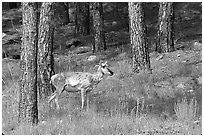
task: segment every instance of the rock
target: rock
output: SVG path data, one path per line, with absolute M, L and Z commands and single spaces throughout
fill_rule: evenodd
M 200 43 L 197 41 L 196 40 L 193 44 L 193 49 L 196 50 L 202 50 L 202 43 Z
M 43 121 L 40 123 L 45 124 L 47 123 L 47 121 Z
M 175 49 L 178 50 L 184 50 L 185 48 L 184 44 L 175 44 Z
M 172 83 L 176 86 L 182 83 L 184 84 L 188 82 L 189 81 L 193 81 L 193 78 L 191 77 L 177 77 L 172 79 Z
M 158 87 L 168 87 L 172 84 L 168 81 L 160 81 L 154 84 L 154 85 Z
M 185 62 L 189 62 L 189 59 L 186 59 L 181 62 L 187 63 Z
M 127 53 L 123 52 L 124 53 L 120 53 L 118 56 L 119 59 L 125 59 L 127 57 Z
M 72 46 L 76 47 L 83 46 L 85 45 L 78 39 L 74 38 L 73 39 L 66 41 L 66 46 L 67 48 L 71 48 Z
M 160 60 L 163 59 L 164 55 L 163 54 L 159 54 L 161 55 L 157 56 L 156 60 Z
M 15 59 L 20 59 L 20 55 L 16 54 L 17 55 L 13 55 L 12 58 Z
M 193 92 L 194 90 L 195 85 L 196 87 L 196 83 L 195 79 L 194 79 L 191 77 L 180 77 L 172 79 L 172 84 L 173 82 L 174 86 L 176 89 L 180 89 L 185 92 Z
M 98 58 L 94 55 L 90 55 L 92 56 L 89 56 L 87 60 L 90 61 L 94 61 Z
M 183 89 L 185 87 L 183 83 L 181 83 L 177 85 L 177 88 L 179 88 Z
M 55 124 L 61 124 L 63 121 L 61 119 L 59 120 L 54 121 L 57 123 Z
M 91 47 L 85 46 L 81 47 L 79 47 L 73 50 L 74 53 L 76 54 L 80 54 L 85 53 L 91 51 Z
M 197 79 L 198 83 L 201 84 L 202 84 L 202 76 L 199 76 Z
M 112 22 L 112 26 L 117 25 L 117 23 L 118 22 L 114 21 Z
M 182 55 L 178 54 L 177 53 L 177 57 L 180 57 Z
M 2 32 L 2 40 L 6 35 L 6 34 Z

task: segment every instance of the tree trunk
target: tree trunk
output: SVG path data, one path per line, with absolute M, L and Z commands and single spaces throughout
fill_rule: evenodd
M 2 10 L 6 10 L 10 9 L 10 7 L 9 2 L 2 2 Z
M 65 24 L 66 24 L 70 23 L 69 10 L 69 2 L 64 2 L 63 5 L 64 3 L 65 15 Z
M 90 23 L 89 25 L 90 19 L 89 19 L 90 17 L 89 4 L 88 2 L 84 3 L 81 2 L 77 3 L 76 2 L 76 6 L 75 21 L 75 32 L 76 36 L 80 36 L 81 35 L 85 36 L 90 34 L 90 26 L 89 28 Z
M 173 33 L 173 28 L 174 14 L 173 3 L 171 2 L 161 2 L 160 4 L 159 13 L 158 30 L 157 44 L 156 51 L 160 52 L 161 53 L 166 52 L 170 52 L 174 51 Z
M 102 50 L 106 50 L 107 49 L 105 41 L 104 23 L 103 11 L 103 7 L 101 2 L 94 2 L 92 6 L 93 6 L 93 23 L 94 39 L 93 52 L 97 52 Z
M 38 37 L 37 22 L 37 3 L 28 2 L 24 2 L 22 3 L 23 9 L 23 34 L 22 38 L 21 55 L 21 62 L 20 66 L 22 71 L 20 85 L 19 109 L 19 115 L 18 122 L 26 122 L 30 124 L 37 124 L 38 122 L 38 118 L 37 97 L 37 41 Z
M 41 6 L 40 17 L 39 30 L 38 41 L 39 39 L 38 46 L 38 87 L 39 97 L 40 99 L 44 99 L 52 93 L 52 91 L 50 83 L 50 79 L 53 74 L 54 74 L 54 70 L 53 68 L 54 64 L 53 49 L 53 41 L 54 29 L 54 25 L 52 21 L 54 12 L 53 9 L 53 2 L 43 2 Z
M 137 72 L 137 73 L 141 71 L 149 73 L 151 73 L 150 66 L 149 52 L 147 44 L 146 31 L 146 27 L 144 23 L 144 13 L 143 8 L 141 3 L 137 2 L 138 3 L 133 2 L 129 2 L 129 10 L 130 28 L 130 33 L 132 49 L 133 59 L 133 64 L 132 69 L 133 67 L 133 72 Z

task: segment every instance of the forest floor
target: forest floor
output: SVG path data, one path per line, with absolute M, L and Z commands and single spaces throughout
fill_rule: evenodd
M 200 37 L 183 41 L 174 45 L 179 49 L 173 52 L 161 54 L 151 51 L 150 56 L 152 74 L 134 74 L 131 70 L 131 49 L 129 41 L 129 33 L 121 29 L 114 31 L 107 31 L 106 38 L 108 49 L 100 53 L 94 54 L 89 50 L 83 48 L 90 49 L 93 43 L 92 36 L 78 37 L 77 39 L 81 41 L 83 45 L 76 47 L 66 48 L 66 40 L 70 41 L 74 29 L 72 24 L 62 26 L 56 30 L 54 43 L 55 71 L 56 73 L 64 71 L 77 71 L 96 72 L 95 65 L 101 60 L 106 60 L 110 65 L 110 69 L 114 72 L 113 76 L 104 78 L 90 94 L 90 104 L 88 110 L 80 110 L 81 103 L 80 94 L 76 94 L 64 92 L 61 96 L 59 101 L 61 109 L 56 111 L 54 104 L 50 109 L 46 100 L 40 100 L 38 104 L 39 114 L 39 125 L 30 127 L 22 123 L 18 126 L 17 122 L 18 112 L 20 69 L 20 60 L 13 58 L 20 54 L 20 45 L 21 29 L 20 24 L 14 23 L 19 21 L 17 8 L 3 14 L 3 31 L 5 35 L 2 42 L 3 43 L 2 50 L 8 53 L 8 57 L 2 59 L 2 130 L 5 134 L 16 135 L 24 134 L 45 135 L 49 134 L 54 135 L 65 135 L 69 134 L 74 135 L 127 135 L 142 134 L 153 135 L 158 134 L 162 135 L 166 134 L 171 135 L 177 134 L 184 135 L 188 134 L 192 135 L 194 134 L 198 135 L 202 134 L 202 45 L 200 41 Z M 12 19 L 9 15 L 12 15 L 17 12 L 16 18 Z M 90 56 L 96 56 L 96 59 L 92 61 L 89 60 Z M 4 24 L 8 25 L 7 21 L 12 24 L 6 27 Z M 13 24 L 11 21 L 16 20 Z

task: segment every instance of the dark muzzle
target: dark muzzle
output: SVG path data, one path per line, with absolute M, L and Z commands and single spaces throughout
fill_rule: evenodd
M 111 76 L 114 74 L 112 70 L 111 72 L 111 70 L 107 68 Z

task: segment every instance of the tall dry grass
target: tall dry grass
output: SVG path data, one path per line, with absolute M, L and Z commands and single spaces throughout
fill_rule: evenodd
M 164 100 L 166 99 L 160 99 L 156 92 L 151 91 L 154 80 L 153 76 L 140 74 L 136 75 L 131 73 L 131 66 L 126 59 L 118 62 L 111 62 L 111 68 L 116 74 L 112 77 L 108 77 L 100 82 L 96 89 L 94 89 L 90 96 L 90 108 L 86 111 L 80 109 L 80 94 L 75 95 L 64 92 L 60 99 L 61 110 L 57 110 L 54 108 L 49 108 L 46 100 L 39 102 L 38 106 L 39 110 L 39 124 L 34 127 L 29 127 L 25 122 L 17 126 L 18 100 L 19 87 L 12 84 L 11 80 L 17 83 L 18 79 L 18 70 L 14 70 L 9 72 L 5 69 L 4 80 L 8 82 L 4 86 L 3 94 L 12 96 L 13 97 L 3 97 L 2 115 L 3 114 L 2 121 L 3 131 L 9 134 L 28 134 L 26 135 L 34 134 L 44 135 L 48 134 L 53 135 L 60 134 L 65 135 L 69 134 L 78 135 L 82 134 L 85 135 L 96 135 L 100 134 L 105 135 L 117 134 L 118 135 L 123 134 L 127 135 L 128 134 L 132 135 L 137 134 L 200 134 L 201 130 L 200 126 L 196 127 L 193 122 L 198 118 L 197 109 L 198 105 L 195 100 L 195 98 L 189 102 L 185 99 L 178 100 L 172 99 Z M 70 70 L 70 67 L 64 63 L 61 68 L 58 63 L 59 69 L 56 71 Z M 168 117 L 163 116 L 164 112 L 167 113 Z M 172 109 L 172 112 L 168 111 Z M 174 111 L 175 115 L 172 115 Z
M 178 120 L 186 123 L 191 123 L 191 122 L 196 120 L 197 117 L 198 119 L 197 111 L 198 113 L 198 108 L 199 108 L 197 103 L 196 98 L 193 98 L 189 100 L 188 101 L 186 97 L 181 98 L 183 99 L 177 101 L 175 104 L 174 109 Z

